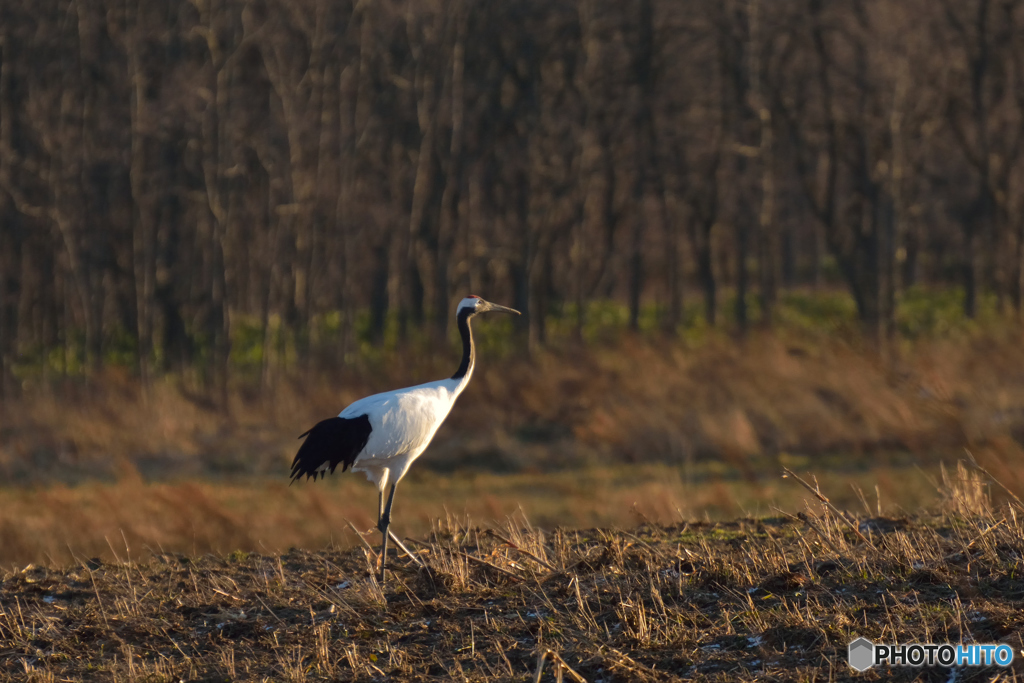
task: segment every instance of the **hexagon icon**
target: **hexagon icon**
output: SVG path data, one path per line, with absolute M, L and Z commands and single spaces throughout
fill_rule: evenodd
M 849 644 L 848 649 L 848 660 L 850 667 L 859 672 L 866 671 L 874 665 L 874 644 L 862 636 Z

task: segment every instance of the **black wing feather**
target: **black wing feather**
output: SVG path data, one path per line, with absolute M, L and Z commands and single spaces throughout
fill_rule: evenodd
M 332 474 L 339 463 L 343 464 L 343 472 L 349 468 L 366 445 L 372 431 L 368 415 L 352 418 L 335 417 L 323 420 L 298 438 L 305 438 L 296 455 L 291 468 L 291 482 L 303 476 L 316 478 L 318 470 L 328 462 Z M 320 471 L 320 477 L 326 476 L 326 472 Z

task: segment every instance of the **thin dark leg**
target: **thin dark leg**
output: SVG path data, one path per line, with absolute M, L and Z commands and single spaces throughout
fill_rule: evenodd
M 383 531 L 383 537 L 381 549 L 380 566 L 380 575 L 379 580 L 382 587 L 385 579 L 386 556 L 388 545 L 388 538 L 387 527 Z
M 393 500 L 397 484 L 393 484 L 391 488 L 386 506 L 383 510 L 378 524 L 378 528 L 382 533 L 383 537 L 382 542 L 381 557 L 380 580 L 382 585 L 385 579 L 386 557 L 389 536 L 388 531 L 390 523 Z
M 379 493 L 378 519 L 378 527 L 380 523 L 384 510 L 384 505 L 383 490 L 380 490 Z

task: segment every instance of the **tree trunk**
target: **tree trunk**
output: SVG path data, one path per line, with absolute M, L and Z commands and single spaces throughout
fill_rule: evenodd
M 738 336 L 742 337 L 746 335 L 749 324 L 749 317 L 747 301 L 748 287 L 749 289 L 747 262 L 749 247 L 749 236 L 750 232 L 746 217 L 741 213 L 736 219 L 734 227 L 736 258 L 736 289 L 735 312 Z
M 438 97 L 436 80 L 434 75 L 432 55 L 427 55 L 428 49 L 434 50 L 437 46 L 427 46 L 423 31 L 411 21 L 407 25 L 407 35 L 410 47 L 417 64 L 414 84 L 420 139 L 409 219 L 404 272 L 395 276 L 404 278 L 404 295 L 400 312 L 400 337 L 405 339 L 409 317 L 418 322 L 422 321 L 423 301 L 422 279 L 424 275 L 422 265 L 426 260 L 424 238 L 426 230 L 428 204 L 434 191 L 435 175 L 434 149 L 438 122 Z M 441 31 L 435 18 L 435 25 L 430 31 L 436 35 Z
M 703 291 L 705 319 L 708 326 L 713 328 L 716 324 L 717 312 L 717 285 L 714 272 L 711 236 L 711 226 L 702 223 L 701 225 L 691 225 L 691 241 L 696 261 L 698 277 Z
M 144 132 L 147 128 L 145 91 L 147 80 L 140 57 L 141 30 L 139 23 L 139 1 L 126 3 L 128 28 L 125 40 L 128 53 L 130 76 L 132 84 L 129 109 L 131 121 L 130 182 L 134 204 L 132 238 L 133 269 L 137 331 L 137 367 L 144 399 L 148 397 L 150 381 L 150 361 L 152 357 L 153 302 L 155 271 L 155 247 L 153 215 L 145 181 L 146 165 Z
M 962 268 L 963 288 L 963 307 L 964 315 L 969 319 L 975 319 L 977 312 L 977 264 L 975 230 L 972 225 L 964 229 L 964 244 Z M 968 217 L 968 222 L 974 219 Z
M 24 260 L 21 242 L 16 235 L 20 222 L 6 199 L 0 196 L 0 404 L 11 395 L 14 384 L 13 368 L 17 346 L 18 324 L 18 302 L 20 291 L 20 282 L 18 271 Z
M 451 86 L 451 137 L 444 189 L 441 200 L 441 211 L 434 271 L 434 334 L 436 342 L 444 342 L 451 314 L 449 310 L 450 288 L 450 262 L 455 240 L 464 163 L 463 152 L 465 94 L 464 89 L 465 41 L 468 19 L 468 8 L 465 3 L 456 0 L 450 10 L 456 14 L 454 21 L 456 26 L 452 51 Z
M 771 327 L 777 295 L 779 263 L 779 240 L 774 220 L 775 198 L 774 159 L 774 141 L 772 115 L 763 91 L 761 53 L 764 48 L 761 17 L 762 9 L 761 0 L 750 0 L 748 11 L 750 37 L 749 60 L 751 107 L 759 119 L 759 144 L 757 156 L 761 171 L 760 184 L 760 209 L 758 213 L 758 255 L 760 291 L 761 325 Z

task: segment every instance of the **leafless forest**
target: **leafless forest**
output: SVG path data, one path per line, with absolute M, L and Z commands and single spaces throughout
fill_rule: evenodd
M 225 387 L 236 326 L 244 320 L 262 339 L 264 364 L 282 335 L 304 360 L 347 359 L 358 337 L 444 338 L 453 302 L 470 290 L 523 310 L 522 337 L 534 346 L 545 344 L 547 314 L 558 311 L 582 331 L 591 302 L 616 300 L 628 307 L 631 328 L 650 310 L 668 335 L 678 330 L 687 306 L 698 305 L 708 324 L 769 325 L 781 291 L 822 285 L 846 287 L 869 336 L 888 337 L 901 291 L 916 285 L 960 288 L 965 315 L 975 315 L 980 297 L 994 295 L 1006 316 L 1020 309 L 1024 290 L 1024 32 L 1024 3 L 1017 0 L 653 0 L 352 2 L 319 0 L 3 0 L 0 14 L 0 387 L 10 394 L 19 365 L 93 372 L 114 361 L 132 365 L 143 380 L 179 367 L 205 367 L 213 387 Z

